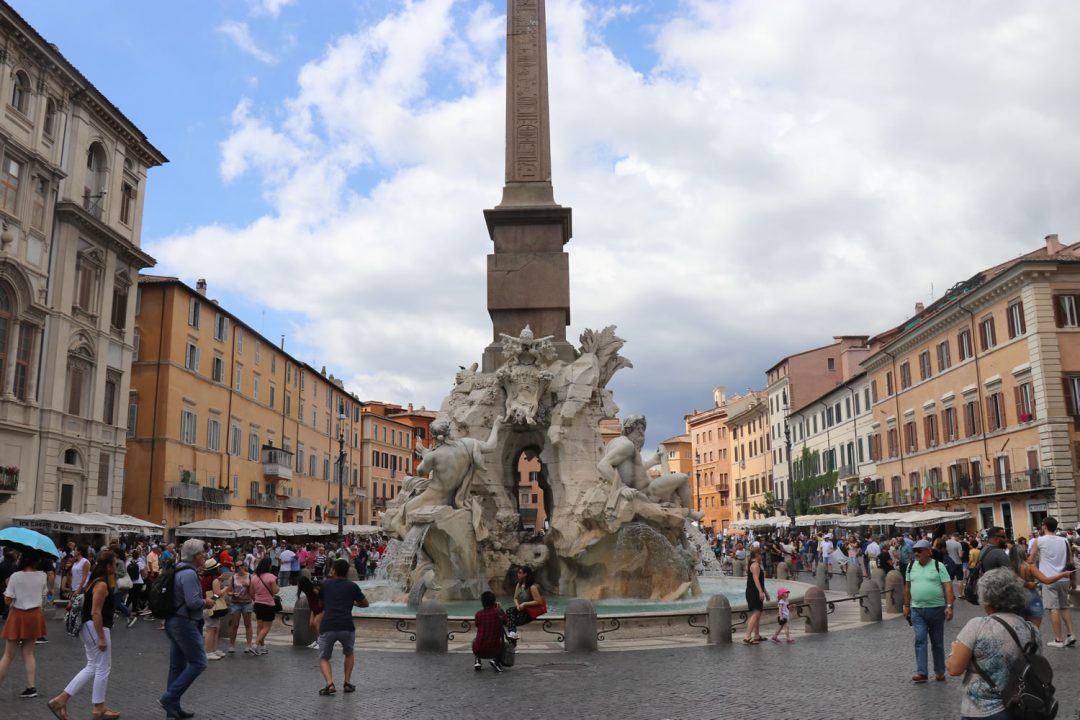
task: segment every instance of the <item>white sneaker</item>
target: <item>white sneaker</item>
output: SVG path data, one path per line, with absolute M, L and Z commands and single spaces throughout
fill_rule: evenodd
M 515 630 L 508 633 L 507 634 L 508 637 L 514 639 L 520 639 L 520 633 L 516 630 Z
M 236 652 L 235 651 L 235 644 L 231 641 L 228 645 L 227 652 L 231 654 Z
M 317 640 L 313 642 L 308 646 L 307 647 L 311 649 L 318 649 L 320 648 L 319 643 Z
M 1058 648 L 1062 648 L 1066 647 L 1066 643 L 1061 641 L 1054 640 L 1046 643 L 1046 647 Z
M 207 653 L 206 657 L 208 661 L 212 661 L 221 660 L 224 656 L 218 652 L 213 652 L 211 653 Z
M 1071 647 L 1075 645 L 1077 641 L 1076 635 L 1068 635 L 1065 641 L 1065 646 Z
M 259 653 L 255 645 L 249 645 L 244 652 L 250 654 L 257 656 Z

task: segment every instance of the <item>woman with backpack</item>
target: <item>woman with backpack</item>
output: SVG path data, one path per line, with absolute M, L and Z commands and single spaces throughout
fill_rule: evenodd
M 977 582 L 978 599 L 987 615 L 971 619 L 962 629 L 954 642 L 946 664 L 947 673 L 954 676 L 965 675 L 961 714 L 962 719 L 975 718 L 982 720 L 1008 720 L 1014 717 L 1013 708 L 1008 707 L 1012 694 L 1014 676 L 1032 664 L 1031 656 L 1037 655 L 1040 640 L 1039 631 L 1022 617 L 1029 602 L 1029 593 L 1020 577 L 1009 568 L 997 568 L 985 572 Z M 1028 691 L 1036 691 L 1038 683 L 1028 684 Z M 1052 674 L 1047 663 L 1043 675 Z M 1049 702 L 1053 703 L 1052 688 L 1049 692 Z M 1045 659 L 1038 656 L 1036 662 L 1045 663 Z M 1033 651 L 1026 654 L 1025 647 Z
M 81 612 L 82 623 L 77 634 L 83 643 L 87 661 L 86 666 L 75 675 L 62 692 L 48 702 L 48 708 L 59 720 L 67 720 L 66 704 L 88 681 L 93 680 L 92 703 L 92 719 L 97 720 L 116 720 L 121 714 L 106 707 L 106 695 L 111 667 L 111 630 L 115 612 L 116 557 L 112 551 L 107 550 L 98 554 L 95 564 L 86 583 Z

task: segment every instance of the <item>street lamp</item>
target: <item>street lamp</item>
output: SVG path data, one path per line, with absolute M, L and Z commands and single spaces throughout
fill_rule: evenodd
M 339 487 L 337 512 L 338 518 L 338 539 L 340 543 L 344 540 L 344 533 L 343 528 L 344 522 L 344 514 L 343 493 L 345 470 L 345 441 L 344 426 L 345 416 L 343 412 L 339 414 L 339 455 L 337 459 L 338 469 L 338 483 Z
M 788 412 L 789 408 L 785 404 L 784 430 L 785 448 L 787 468 L 787 476 L 785 485 L 786 503 L 786 508 L 790 521 L 791 530 L 794 531 L 795 523 L 795 502 L 793 490 L 793 479 L 791 455 L 791 430 L 789 425 Z
M 701 513 L 702 503 L 700 485 L 700 470 L 698 466 L 700 462 L 700 452 L 695 452 L 694 457 L 696 489 L 697 503 L 697 511 Z

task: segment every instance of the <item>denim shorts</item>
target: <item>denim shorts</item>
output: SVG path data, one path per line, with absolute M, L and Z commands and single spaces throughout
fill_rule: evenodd
M 229 615 L 244 613 L 251 613 L 254 609 L 254 602 L 249 602 L 245 604 L 230 604 L 229 609 Z
M 1029 603 L 1024 611 L 1025 619 L 1040 618 L 1044 617 L 1044 606 L 1042 596 L 1039 588 L 1035 588 L 1030 591 Z
M 320 634 L 319 639 L 319 659 L 328 661 L 331 659 L 334 645 L 336 642 L 340 642 L 342 646 L 342 651 L 344 656 L 353 656 L 355 639 L 355 631 L 328 631 Z

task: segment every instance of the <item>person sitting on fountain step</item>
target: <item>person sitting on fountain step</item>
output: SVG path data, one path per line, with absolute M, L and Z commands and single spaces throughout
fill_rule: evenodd
M 517 569 L 517 583 L 513 597 L 515 608 L 507 612 L 507 635 L 513 642 L 520 638 L 517 627 L 528 623 L 547 612 L 546 602 L 541 594 L 539 585 L 534 581 L 533 571 L 525 566 Z
M 474 669 L 478 672 L 482 670 L 482 660 L 488 659 L 493 669 L 498 673 L 503 672 L 503 667 L 500 662 L 503 650 L 503 629 L 508 617 L 497 602 L 494 592 L 486 591 L 481 594 L 482 609 L 475 614 L 474 619 L 476 634 L 472 644 L 472 649 L 474 656 Z
M 621 496 L 631 501 L 636 495 L 643 495 L 651 502 L 666 505 L 676 505 L 673 499 L 678 498 L 678 504 L 687 509 L 690 520 L 701 520 L 705 514 L 693 510 L 688 473 L 666 472 L 653 480 L 649 478 L 646 471 L 653 466 L 667 463 L 662 452 L 658 452 L 646 459 L 642 459 L 641 452 L 645 440 L 646 420 L 643 416 L 628 416 L 623 423 L 622 436 L 614 439 L 607 445 L 605 453 L 597 465 L 600 476 L 612 486 L 612 493 L 608 502 L 608 511 L 612 510 Z

